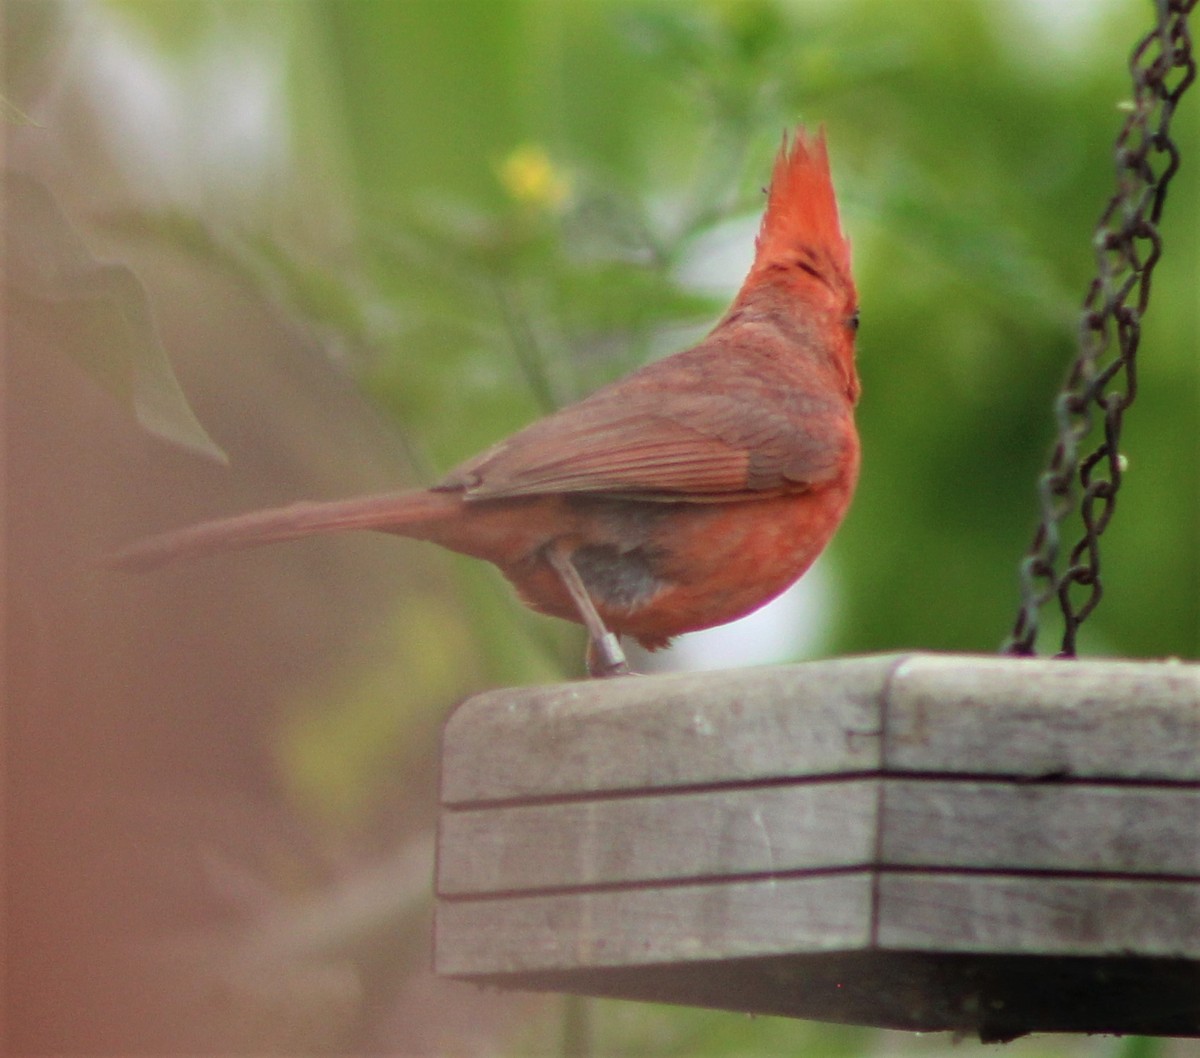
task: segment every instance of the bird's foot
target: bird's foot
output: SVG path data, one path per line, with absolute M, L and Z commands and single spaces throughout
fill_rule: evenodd
M 592 677 L 603 678 L 631 674 L 630 668 L 617 636 L 611 632 L 605 632 L 600 638 L 590 640 L 586 658 L 587 670 Z

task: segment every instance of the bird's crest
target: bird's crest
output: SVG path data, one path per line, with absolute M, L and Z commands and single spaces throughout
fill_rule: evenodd
M 766 209 L 756 241 L 754 272 L 798 261 L 803 269 L 839 293 L 853 292 L 850 268 L 850 245 L 841 230 L 823 129 L 813 136 L 798 126 L 790 144 L 786 133 L 774 165 Z

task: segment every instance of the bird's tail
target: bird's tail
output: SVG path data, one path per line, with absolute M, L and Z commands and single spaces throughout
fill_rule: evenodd
M 418 490 L 326 502 L 305 502 L 206 522 L 138 540 L 109 556 L 108 564 L 114 568 L 146 571 L 177 560 L 198 557 L 216 552 L 246 548 L 314 535 L 357 530 L 377 530 L 421 537 L 421 523 L 435 523 L 457 514 L 463 502 L 460 493 Z

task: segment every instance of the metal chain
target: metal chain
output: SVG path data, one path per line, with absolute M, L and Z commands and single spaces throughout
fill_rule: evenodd
M 1041 521 L 1020 567 L 1021 605 L 1015 626 L 1002 652 L 1015 655 L 1034 655 L 1040 607 L 1056 595 L 1065 621 L 1060 657 L 1075 657 L 1078 629 L 1099 603 L 1102 593 L 1099 540 L 1112 516 L 1125 464 L 1118 448 L 1123 415 L 1137 394 L 1136 356 L 1143 318 L 1149 302 L 1152 273 L 1162 251 L 1159 223 L 1169 182 L 1179 167 L 1180 153 L 1167 132 L 1178 101 L 1197 75 L 1186 18 L 1198 0 L 1156 0 L 1157 24 L 1134 48 L 1129 64 L 1134 86 L 1129 115 L 1114 144 L 1118 187 L 1097 225 L 1093 243 L 1098 271 L 1084 301 L 1078 352 L 1054 407 L 1058 438 L 1038 487 Z M 1062 520 L 1074 509 L 1076 496 L 1084 534 L 1070 551 L 1065 571 L 1057 573 Z M 1081 447 L 1093 429 L 1094 414 L 1100 415 L 1103 436 L 1095 450 L 1081 455 Z

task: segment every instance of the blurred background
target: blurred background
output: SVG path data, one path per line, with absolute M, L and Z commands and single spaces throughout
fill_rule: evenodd
M 453 703 L 482 688 L 579 676 L 580 630 L 524 611 L 496 571 L 412 542 L 362 537 L 309 541 L 131 578 L 98 567 L 105 550 L 142 533 L 254 507 L 417 485 L 545 411 L 703 335 L 723 310 L 747 268 L 771 160 L 785 128 L 824 125 L 860 293 L 863 467 L 858 497 L 835 543 L 796 591 L 742 625 L 693 637 L 638 667 L 724 666 L 906 648 L 994 652 L 1017 614 L 1017 567 L 1036 520 L 1035 484 L 1053 435 L 1052 402 L 1075 346 L 1080 303 L 1094 270 L 1090 233 L 1113 188 L 1112 142 L 1130 94 L 1127 54 L 1153 18 L 1144 0 L 698 0 L 692 3 L 540 0 L 4 0 L 6 184 L 5 520 L 7 649 L 7 1030 L 11 1052 L 230 1052 L 509 1055 L 562 1053 L 562 998 L 489 993 L 432 978 L 427 969 L 438 728 Z M 1200 645 L 1200 99 L 1187 96 L 1174 123 L 1183 167 L 1168 196 L 1135 403 L 1126 420 L 1127 475 L 1103 546 L 1105 601 L 1083 628 L 1081 654 L 1198 657 Z M 951 1048 L 947 1038 L 599 1001 L 588 1006 L 595 1055 L 933 1055 Z M 1194 1042 L 1059 1038 L 1018 1041 L 1011 1055 L 1198 1056 Z M 1051 613 L 1041 649 L 1057 649 Z

